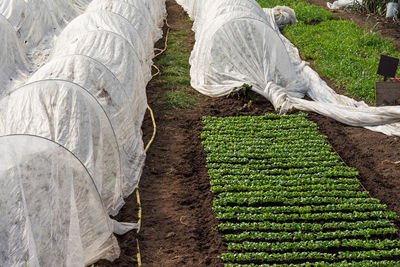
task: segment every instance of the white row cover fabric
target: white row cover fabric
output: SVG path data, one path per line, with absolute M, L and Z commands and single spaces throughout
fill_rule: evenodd
M 0 137 L 0 203 L 0 266 L 38 266 L 55 267 L 62 266 L 77 267 L 91 264 L 100 259 L 113 260 L 119 256 L 119 249 L 118 244 L 113 234 L 113 225 L 102 205 L 102 201 L 92 180 L 86 169 L 74 155 L 61 146 L 51 141 L 38 137 L 22 135 Z
M 279 29 L 283 29 L 286 25 L 295 24 L 297 23 L 297 21 L 295 13 L 293 9 L 286 6 L 277 6 L 272 9 L 275 20 L 275 22 Z M 270 9 L 264 9 L 264 10 L 268 15 L 268 10 Z
M 81 12 L 79 9 L 79 3 L 71 0 L 67 1 L 61 0 L 0 0 L 0 13 L 7 18 L 14 27 L 22 41 L 27 47 L 31 48 L 36 45 L 44 39 L 46 35 L 53 35 L 59 31 L 64 25 Z
M 119 14 L 125 18 L 135 27 L 144 43 L 144 46 L 152 48 L 155 42 L 157 42 L 162 36 L 162 32 L 160 28 L 155 25 L 153 21 L 149 10 L 143 4 L 139 9 L 138 7 L 123 1 L 117 0 L 93 0 L 89 6 L 87 7 L 87 11 L 107 10 Z M 140 5 L 140 0 L 137 5 Z M 152 34 L 148 35 L 150 31 Z
M 141 64 L 136 52 L 129 42 L 118 34 L 109 31 L 99 30 L 94 30 L 96 31 L 87 32 L 80 35 L 75 38 L 64 43 L 58 42 L 57 43 L 53 51 L 53 59 L 64 56 L 71 55 L 84 55 L 92 58 L 100 62 L 113 72 L 124 88 L 130 88 L 135 87 L 144 88 L 145 84 L 144 77 L 149 75 L 144 75 L 142 72 Z
M 264 17 L 263 11 L 255 0 L 240 1 L 236 0 L 216 1 L 206 0 L 208 8 L 207 10 L 201 7 L 203 6 L 198 7 L 198 11 L 195 13 L 196 17 L 194 23 L 193 30 L 197 33 L 201 34 L 202 27 L 206 28 L 216 18 L 220 16 L 225 14 L 229 14 L 233 12 L 247 12 L 251 16 L 256 16 L 257 18 Z
M 116 214 L 124 203 L 121 191 L 121 167 L 118 146 L 112 126 L 104 111 L 93 96 L 80 86 L 71 82 L 58 80 L 46 80 L 28 84 L 16 90 L 0 101 L 0 114 L 4 114 L 0 117 L 0 136 L 12 134 L 27 134 L 40 136 L 52 140 L 68 149 L 84 164 L 93 178 L 106 208 L 110 214 Z
M 119 247 L 112 233 L 123 234 L 139 226 L 135 223 L 123 223 L 110 219 L 107 215 L 116 215 L 124 203 L 123 198 L 131 194 L 138 184 L 145 158 L 141 127 L 147 104 L 145 85 L 150 80 L 154 44 L 162 35 L 161 26 L 166 15 L 165 0 L 147 0 L 101 1 L 95 0 L 86 13 L 73 20 L 58 36 L 49 62 L 41 67 L 29 80 L 27 84 L 8 93 L 0 101 L 0 149 L 6 155 L 0 155 L 0 179 L 8 182 L 7 187 L 0 189 L 0 266 L 64 266 L 71 267 L 89 265 L 100 259 L 114 260 L 119 254 Z M 10 5 L 0 0 L 0 11 L 5 14 L 29 48 L 28 58 L 35 57 L 35 53 L 43 54 L 39 67 L 47 58 L 47 51 L 51 46 L 50 39 L 70 20 L 84 10 L 90 0 L 9 0 Z M 9 135 L 23 136 L 26 141 L 15 138 L 8 140 Z
M 98 30 L 108 31 L 118 35 L 129 42 L 138 56 L 143 70 L 146 82 L 151 79 L 151 69 L 153 53 L 153 45 L 145 49 L 142 41 L 138 32 L 129 21 L 120 15 L 115 13 L 103 10 L 85 13 L 73 20 L 63 31 L 58 38 L 53 52 L 53 56 L 58 54 L 61 50 L 67 49 L 75 45 L 82 46 L 86 48 L 83 44 L 77 42 L 83 42 L 80 38 L 83 33 Z M 109 48 L 98 43 L 90 45 L 90 47 L 109 49 Z M 112 47 L 106 54 L 110 54 Z
M 122 168 L 122 181 L 119 182 L 122 186 L 125 198 L 134 190 L 138 183 L 145 157 L 144 148 L 142 138 L 141 126 L 146 108 L 146 101 L 145 88 L 142 80 L 139 79 L 137 74 L 132 72 L 128 69 L 114 68 L 115 72 L 131 74 L 129 83 L 124 88 L 113 72 L 100 62 L 87 56 L 79 55 L 72 55 L 54 59 L 45 65 L 34 74 L 29 80 L 29 82 L 52 79 L 58 79 L 70 81 L 79 85 L 95 97 L 106 113 L 111 122 L 113 128 L 117 139 L 119 149 Z M 134 62 L 134 60 L 126 57 L 127 61 Z M 116 209 L 112 215 L 115 215 Z
M 2 37 L 2 41 L 0 45 L 0 97 L 5 94 L 9 85 L 18 75 L 20 73 L 27 71 L 28 65 L 25 54 L 25 51 L 18 38 L 14 29 L 8 21 L 4 16 L 0 15 L 0 36 Z
M 327 7 L 330 9 L 339 9 L 356 5 L 362 5 L 362 0 L 337 0 L 332 3 L 328 2 L 327 3 Z
M 293 108 L 308 111 L 313 111 L 323 115 L 328 116 L 348 125 L 360 126 L 389 135 L 395 135 L 400 136 L 400 107 L 396 106 L 388 107 L 369 107 L 365 102 L 358 102 L 350 98 L 336 94 L 300 57 L 297 49 L 280 32 L 276 22 L 277 12 L 272 9 L 264 9 L 264 15 L 253 9 L 252 0 L 233 0 L 238 3 L 238 9 L 228 9 L 221 4 L 222 0 L 212 0 L 209 5 L 202 5 L 203 1 L 189 0 L 179 0 L 188 13 L 201 20 L 196 26 L 196 43 L 190 59 L 191 67 L 191 83 L 194 88 L 204 94 L 216 97 L 228 94 L 245 83 L 251 85 L 253 90 L 263 95 L 274 105 L 275 109 L 284 113 Z M 286 17 L 291 18 L 291 12 L 280 9 L 280 13 L 287 12 Z M 302 99 L 306 95 L 314 101 L 309 101 Z M 209 17 L 203 14 L 219 14 Z M 212 11 L 213 6 L 219 10 Z
M 149 10 L 155 25 L 160 28 L 163 26 L 163 21 L 165 18 L 167 13 L 166 10 L 165 0 L 123 0 L 123 1 L 135 6 L 136 7 L 140 8 L 144 6 Z
M 296 71 L 292 64 L 284 46 L 279 37 L 272 28 L 268 26 L 265 22 L 255 16 L 251 17 L 250 13 L 233 12 L 227 14 L 221 15 L 212 21 L 212 23 L 205 23 L 201 32 L 202 36 L 198 38 L 190 59 L 191 69 L 191 83 L 194 88 L 202 93 L 210 96 L 217 97 L 229 94 L 233 88 L 240 87 L 243 83 L 252 84 L 254 89 L 261 92 L 266 85 L 265 81 L 272 82 L 286 87 L 296 95 L 298 90 L 304 86 L 304 81 L 300 80 L 296 81 Z M 270 41 L 265 42 L 266 38 Z
M 27 47 L 31 48 L 39 43 L 43 39 L 46 34 L 54 34 L 56 29 L 60 27 L 55 16 L 53 16 L 49 8 L 44 1 L 28 0 L 0 0 L 0 13 L 7 18 L 14 27 L 18 34 L 20 39 Z

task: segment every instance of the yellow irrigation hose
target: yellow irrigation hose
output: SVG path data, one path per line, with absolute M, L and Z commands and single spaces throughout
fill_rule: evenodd
M 157 57 L 164 53 L 165 52 L 167 48 L 168 38 L 170 32 L 170 28 L 168 27 L 167 31 L 164 45 L 164 49 L 160 51 L 160 52 L 155 55 L 155 57 Z M 168 23 L 167 24 L 168 26 Z
M 166 18 L 165 23 L 168 29 L 166 34 L 164 46 L 163 50 L 162 50 L 153 57 L 155 58 L 159 56 L 164 53 L 167 49 L 168 45 L 168 40 L 170 31 L 170 27 Z M 151 77 L 154 77 L 160 74 L 161 72 L 159 68 L 154 64 L 151 66 L 157 70 L 157 72 Z
M 147 109 L 149 110 L 153 125 L 153 133 L 151 138 L 146 146 L 145 150 L 146 154 L 149 149 L 155 138 L 157 130 L 157 127 L 153 111 L 149 105 L 147 105 Z M 137 234 L 139 234 L 141 229 L 142 215 L 142 208 L 139 189 L 139 186 L 137 186 L 136 193 L 137 202 L 138 206 L 138 225 Z M 167 49 L 168 45 L 168 38 L 170 30 L 170 27 L 166 18 L 165 22 L 168 28 L 166 35 L 164 49 L 155 55 L 155 57 L 157 57 L 164 53 Z M 139 241 L 137 237 L 136 236 L 137 250 L 137 257 L 138 267 L 142 267 L 141 261 L 141 257 Z M 158 72 L 151 76 L 154 77 L 160 74 L 161 72 L 159 68 L 155 65 L 152 66 L 157 70 L 157 71 Z
M 157 129 L 155 119 L 154 114 L 152 110 L 149 105 L 147 107 L 150 113 L 151 119 L 152 119 L 153 127 L 153 134 L 145 149 L 145 152 L 147 152 L 153 142 L 154 141 Z
M 152 75 L 153 78 L 161 73 L 160 69 L 155 65 L 153 63 L 152 67 L 156 69 L 158 71 L 156 73 Z

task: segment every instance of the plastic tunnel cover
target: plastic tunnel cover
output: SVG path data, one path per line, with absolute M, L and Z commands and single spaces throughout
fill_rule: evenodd
M 0 119 L 0 135 L 19 134 L 28 134 L 40 136 L 52 140 L 68 149 L 85 165 L 93 179 L 109 214 L 115 215 L 123 205 L 121 182 L 121 166 L 118 146 L 112 126 L 104 111 L 95 98 L 79 85 L 67 81 L 47 80 L 28 84 L 14 91 L 0 101 L 0 114 L 4 114 Z
M 6 89 L 13 78 L 16 77 L 18 72 L 24 72 L 28 70 L 28 65 L 25 56 L 25 52 L 22 47 L 14 29 L 10 23 L 8 22 L 6 18 L 0 15 L 0 36 L 2 37 L 2 41 L 0 45 L 0 97 L 6 93 Z
M 203 30 L 203 35 L 196 43 L 190 61 L 191 65 L 191 83 L 194 88 L 204 94 L 216 97 L 229 94 L 236 87 L 240 87 L 245 83 L 253 85 L 253 90 L 263 94 L 271 101 L 276 99 L 281 100 L 279 97 L 272 97 L 267 94 L 270 92 L 264 92 L 264 88 L 270 83 L 276 84 L 283 87 L 290 92 L 292 88 L 300 87 L 304 86 L 301 81 L 297 81 L 297 77 L 295 69 L 291 63 L 284 45 L 281 40 L 269 26 L 264 22 L 250 18 L 228 19 L 231 14 L 219 16 L 208 30 Z M 278 90 L 272 92 L 278 94 L 283 93 Z
M 74 55 L 76 54 L 85 55 L 98 61 L 105 65 L 115 75 L 127 92 L 134 90 L 135 87 L 145 89 L 145 85 L 148 80 L 146 79 L 151 79 L 151 73 L 147 73 L 147 77 L 143 77 L 141 65 L 138 57 L 134 49 L 127 40 L 115 33 L 102 30 L 95 31 L 87 32 L 63 43 L 57 42 L 53 52 L 53 59 L 67 55 Z M 142 105 L 146 105 L 145 99 Z
M 123 178 L 122 189 L 124 193 L 124 197 L 128 196 L 138 184 L 145 158 L 141 127 L 146 108 L 146 97 L 144 88 L 134 87 L 130 90 L 123 88 L 121 84 L 111 71 L 101 63 L 91 58 L 81 55 L 72 55 L 59 58 L 49 62 L 41 68 L 27 81 L 31 82 L 48 79 L 58 79 L 71 81 L 81 86 L 94 96 L 102 106 L 110 120 L 116 135 L 120 152 Z
M 156 27 L 151 19 L 148 9 L 144 7 L 140 9 L 132 5 L 122 1 L 116 0 L 109 1 L 107 0 L 95 0 L 88 6 L 87 11 L 105 10 L 116 13 L 122 16 L 128 20 L 135 28 L 143 41 L 145 47 L 151 49 L 150 53 L 153 53 L 153 49 L 154 43 L 162 37 L 162 33 L 160 29 Z M 148 33 L 152 33 L 151 35 Z
M 152 64 L 153 50 L 153 46 L 150 47 L 151 51 L 144 49 L 144 45 L 137 30 L 134 27 L 127 19 L 115 13 L 103 10 L 100 10 L 95 12 L 88 12 L 81 15 L 68 24 L 57 39 L 56 44 L 58 47 L 63 46 L 76 38 L 84 32 L 96 30 L 104 30 L 113 32 L 124 38 L 133 46 L 139 57 L 144 73 L 151 72 L 150 68 Z
M 139 8 L 141 8 L 141 6 L 145 6 L 149 11 L 152 17 L 152 19 L 155 25 L 156 26 L 160 28 L 163 26 L 163 21 L 167 14 L 166 9 L 165 0 L 123 0 L 123 1 L 135 6 Z
M 113 260 L 119 256 L 119 248 L 116 239 L 113 235 L 112 223 L 105 211 L 102 202 L 91 177 L 79 160 L 70 152 L 61 146 L 47 139 L 25 135 L 14 135 L 0 137 L 0 193 L 0 246 L 0 266 L 39 266 L 56 267 L 61 266 L 74 267 L 88 265 L 100 259 Z

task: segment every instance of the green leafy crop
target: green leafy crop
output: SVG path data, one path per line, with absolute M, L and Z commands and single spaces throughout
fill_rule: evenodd
M 400 254 L 400 246 L 393 223 L 399 216 L 395 213 L 387 210 L 387 206 L 370 197 L 367 191 L 361 191 L 356 170 L 345 165 L 326 142 L 326 138 L 318 133 L 318 127 L 306 119 L 304 114 L 280 116 L 272 114 L 256 117 L 247 116 L 222 118 L 208 117 L 203 118 L 204 127 L 201 135 L 203 145 L 207 153 L 207 166 L 214 195 L 213 208 L 220 223 L 217 229 L 224 234 L 228 247 L 228 252 L 221 255 L 222 260 L 230 267 L 238 266 L 400 266 L 395 264 Z

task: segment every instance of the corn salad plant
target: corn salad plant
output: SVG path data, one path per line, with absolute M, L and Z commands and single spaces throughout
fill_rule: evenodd
M 250 116 L 221 118 L 211 117 L 203 117 L 204 128 L 201 135 L 203 146 L 207 153 L 207 162 L 212 189 L 215 196 L 213 208 L 220 223 L 217 229 L 224 235 L 229 251 L 220 255 L 227 267 L 254 266 L 400 266 L 400 243 L 396 238 L 397 231 L 393 223 L 399 216 L 395 213 L 387 210 L 387 206 L 376 199 L 369 197 L 368 192 L 360 190 L 357 171 L 345 165 L 326 141 L 326 137 L 319 134 L 316 124 L 307 120 L 305 114 L 283 116 L 272 114 L 255 117 Z

